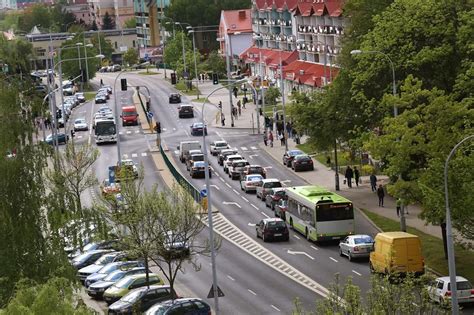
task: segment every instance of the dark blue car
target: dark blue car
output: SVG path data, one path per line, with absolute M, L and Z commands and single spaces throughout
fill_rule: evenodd
M 211 315 L 211 309 L 209 305 L 201 299 L 197 298 L 180 298 L 178 299 L 165 301 L 154 305 L 145 312 L 145 315 L 170 315 L 174 314 L 187 315 Z
M 47 136 L 45 142 L 48 144 L 53 145 L 55 141 L 55 138 L 57 138 L 58 145 L 59 144 L 66 144 L 69 139 L 69 136 L 64 133 L 57 133 L 57 135 L 56 136 L 52 135 L 53 134 Z

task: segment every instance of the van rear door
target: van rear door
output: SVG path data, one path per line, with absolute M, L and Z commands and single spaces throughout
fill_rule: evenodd
M 421 247 L 420 240 L 416 238 L 408 238 L 410 239 L 406 239 L 407 257 L 407 271 L 410 272 L 419 272 L 423 271 L 423 260 L 421 251 Z

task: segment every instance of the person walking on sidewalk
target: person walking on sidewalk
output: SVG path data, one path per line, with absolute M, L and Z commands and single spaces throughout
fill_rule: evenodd
M 222 126 L 225 126 L 225 117 L 224 113 L 221 113 L 221 122 Z
M 279 138 L 281 142 L 281 146 L 284 146 L 285 144 L 285 137 L 284 133 L 281 133 L 279 136 Z
M 233 88 L 233 93 L 235 97 L 236 99 L 238 95 L 238 88 L 236 87 Z
M 384 198 L 385 194 L 384 189 L 382 185 L 379 185 L 378 189 L 377 190 L 377 194 L 379 202 L 379 206 L 384 207 Z
M 375 174 L 373 172 L 370 176 L 370 180 L 372 192 L 376 192 L 377 190 L 377 178 Z
M 360 173 L 358 169 L 356 168 L 358 167 L 354 167 L 354 175 L 355 181 L 357 188 L 359 185 Z
M 402 200 L 399 196 L 399 198 L 397 198 L 396 203 L 396 207 L 397 217 L 400 217 L 400 213 L 402 206 Z
M 268 144 L 268 139 L 267 130 L 265 130 L 263 136 L 264 145 L 267 146 Z
M 241 116 L 241 108 L 242 104 L 241 106 L 241 100 L 238 100 L 237 105 L 238 111 L 238 115 Z
M 270 131 L 268 136 L 268 140 L 270 144 L 270 147 L 273 147 L 273 141 L 274 139 L 272 131 Z
M 354 175 L 352 168 L 349 166 L 347 166 L 345 173 L 345 177 L 347 181 L 347 184 L 349 188 L 352 188 L 352 179 Z

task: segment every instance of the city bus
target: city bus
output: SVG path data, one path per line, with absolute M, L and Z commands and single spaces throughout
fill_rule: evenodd
M 117 143 L 117 129 L 115 119 L 112 117 L 102 117 L 95 120 L 94 124 L 95 136 L 95 140 L 96 144 L 107 143 Z
M 354 234 L 354 212 L 353 205 L 351 201 L 341 196 L 329 191 L 325 188 L 316 186 L 301 186 L 297 187 L 289 187 L 285 190 L 288 198 L 287 209 L 285 213 L 285 220 L 293 229 L 303 234 L 309 240 L 316 241 L 326 241 L 342 239 L 348 235 Z

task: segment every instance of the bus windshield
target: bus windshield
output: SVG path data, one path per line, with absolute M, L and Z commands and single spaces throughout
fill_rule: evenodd
M 355 218 L 354 217 L 353 207 L 351 203 L 331 204 L 318 204 L 316 208 L 316 221 L 320 222 L 329 221 L 351 220 Z
M 116 129 L 115 122 L 113 121 L 100 121 L 102 122 L 97 122 L 95 128 L 95 134 L 98 135 L 113 135 L 116 133 Z

